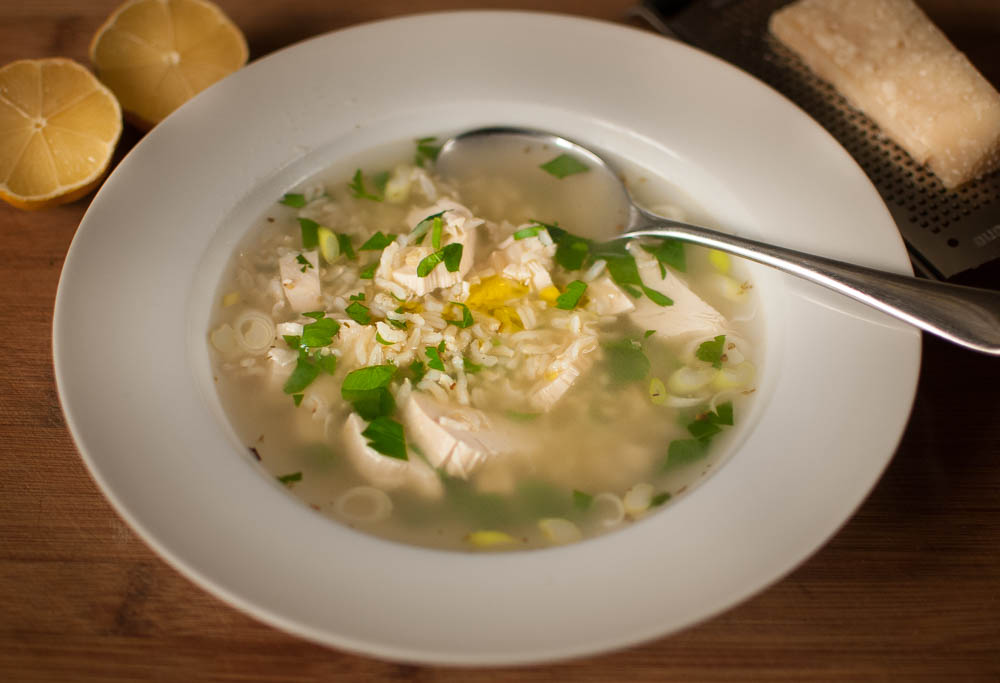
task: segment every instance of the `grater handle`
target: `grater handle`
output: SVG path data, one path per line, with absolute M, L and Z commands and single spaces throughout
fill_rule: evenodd
M 630 228 L 624 236 L 672 238 L 716 249 L 752 260 L 808 280 L 843 294 L 933 334 L 970 349 L 1000 357 L 1000 292 L 915 278 L 842 262 L 671 220 L 637 209 Z

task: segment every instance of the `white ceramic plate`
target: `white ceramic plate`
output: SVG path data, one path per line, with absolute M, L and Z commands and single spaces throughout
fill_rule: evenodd
M 321 643 L 395 660 L 457 664 L 506 664 L 544 661 L 618 648 L 669 633 L 732 606 L 790 571 L 836 531 L 866 495 L 889 460 L 907 420 L 919 367 L 919 334 L 810 286 L 758 269 L 754 276 L 766 304 L 767 346 L 754 414 L 745 417 L 728 462 L 688 497 L 628 529 L 565 548 L 487 556 L 422 550 L 361 535 L 316 515 L 256 470 L 226 424 L 213 390 L 205 340 L 210 306 L 222 265 L 242 233 L 283 191 L 332 162 L 381 143 L 488 124 L 526 125 L 552 130 L 638 163 L 683 188 L 724 226 L 783 244 L 902 272 L 909 271 L 905 251 L 889 215 L 866 178 L 841 148 L 805 115 L 766 87 L 710 56 L 644 32 L 587 20 L 539 14 L 482 12 L 425 15 L 370 24 L 318 37 L 257 62 L 200 95 L 152 131 L 110 176 L 83 220 L 64 265 L 55 311 L 54 352 L 57 383 L 70 429 L 93 476 L 119 513 L 162 557 L 203 588 L 269 624 Z

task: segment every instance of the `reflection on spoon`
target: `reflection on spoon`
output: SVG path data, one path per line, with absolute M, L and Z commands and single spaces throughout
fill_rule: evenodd
M 470 131 L 449 139 L 441 148 L 436 164 L 441 175 L 458 179 L 481 169 L 487 158 L 506 159 L 545 152 L 547 156 L 565 157 L 568 170 L 584 165 L 589 186 L 582 192 L 578 186 L 572 195 L 552 200 L 551 185 L 559 180 L 550 173 L 540 172 L 528 182 L 520 175 L 520 188 L 530 195 L 546 194 L 549 202 L 562 200 L 568 225 L 584 236 L 605 237 L 610 224 L 618 228 L 614 241 L 641 238 L 669 238 L 702 245 L 753 260 L 829 288 L 947 340 L 979 352 L 1000 356 L 1000 292 L 938 282 L 890 273 L 780 247 L 669 219 L 644 210 L 633 202 L 619 175 L 603 158 L 581 146 L 557 135 L 529 129 L 493 127 Z

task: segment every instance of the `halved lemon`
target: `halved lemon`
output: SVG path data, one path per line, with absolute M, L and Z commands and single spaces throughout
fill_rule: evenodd
M 128 120 L 145 129 L 150 128 L 200 91 L 243 66 L 249 57 L 244 35 L 218 6 L 206 0 L 130 0 L 115 10 L 93 38 L 90 47 L 90 57 L 99 77 L 117 96 Z
M 98 185 L 109 163 L 122 129 L 122 112 L 114 95 L 83 66 L 69 59 L 50 58 L 46 59 L 15 61 L 0 68 L 0 198 L 19 208 L 34 209 L 70 202 L 86 194 Z

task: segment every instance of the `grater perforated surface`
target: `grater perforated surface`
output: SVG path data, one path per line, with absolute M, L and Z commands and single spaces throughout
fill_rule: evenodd
M 815 76 L 801 60 L 771 36 L 766 25 L 771 14 L 790 0 L 702 0 L 667 18 L 656 12 L 657 2 L 645 0 L 635 11 L 661 31 L 665 28 L 655 20 L 661 17 L 679 38 L 713 53 L 756 76 L 792 100 L 829 131 L 858 162 L 881 194 L 909 248 L 914 265 L 922 274 L 945 279 L 1000 257 L 1000 172 L 995 172 L 951 191 L 946 189 L 932 173 L 915 162 L 862 113 L 852 107 L 831 85 Z

